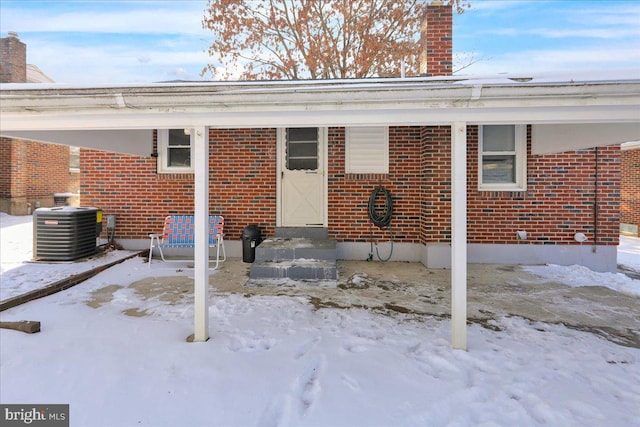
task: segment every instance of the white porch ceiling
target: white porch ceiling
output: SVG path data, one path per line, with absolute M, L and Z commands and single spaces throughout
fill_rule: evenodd
M 110 130 L 42 130 L 20 131 L 3 131 L 2 136 L 48 143 L 52 143 L 87 148 L 91 148 L 105 151 L 143 156 L 149 156 L 152 151 L 153 131 L 150 129 L 131 129 L 127 130 L 115 129 Z
M 640 139 L 640 122 L 634 123 L 594 123 L 572 124 L 537 124 L 532 126 L 532 155 L 552 153 L 623 143 Z

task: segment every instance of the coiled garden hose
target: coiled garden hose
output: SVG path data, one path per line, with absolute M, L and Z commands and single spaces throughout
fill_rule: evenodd
M 379 254 L 378 249 L 376 244 L 376 254 L 379 260 L 385 262 L 391 259 L 393 252 L 394 245 L 393 238 L 393 234 L 391 226 L 391 221 L 393 214 L 393 200 L 390 192 L 385 188 L 380 185 L 374 189 L 370 196 L 368 204 L 368 215 L 372 223 L 381 229 L 388 227 L 390 232 L 390 236 L 391 250 L 389 256 L 383 259 Z M 381 193 L 385 197 L 384 209 L 380 214 L 376 209 L 376 200 Z M 371 260 L 373 256 L 373 235 L 371 235 L 371 251 L 369 255 L 369 260 Z
M 390 225 L 393 212 L 393 200 L 389 191 L 385 187 L 379 186 L 371 193 L 368 204 L 368 214 L 370 219 L 373 223 L 375 225 L 381 229 Z M 385 198 L 384 213 L 379 215 L 375 208 L 375 202 L 381 192 Z

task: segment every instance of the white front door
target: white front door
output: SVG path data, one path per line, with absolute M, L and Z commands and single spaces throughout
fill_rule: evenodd
M 279 195 L 278 206 L 279 218 L 278 225 L 285 227 L 326 227 L 326 168 L 326 128 L 287 128 L 278 130 L 278 181 Z

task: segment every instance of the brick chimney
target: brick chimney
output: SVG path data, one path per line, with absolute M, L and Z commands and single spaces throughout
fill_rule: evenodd
M 19 40 L 17 33 L 9 31 L 8 37 L 0 38 L 0 83 L 27 83 L 26 45 Z
M 419 74 L 425 76 L 448 76 L 452 74 L 452 6 L 440 0 L 432 0 L 427 9 L 426 14 L 421 26 L 419 66 Z

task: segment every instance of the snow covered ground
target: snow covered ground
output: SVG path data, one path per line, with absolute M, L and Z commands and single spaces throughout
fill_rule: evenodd
M 248 296 L 237 293 L 212 293 L 210 313 L 211 338 L 207 343 L 187 344 L 184 338 L 193 332 L 192 297 L 187 293 L 168 302 L 161 297 L 143 297 L 131 283 L 157 275 L 185 275 L 178 268 L 150 269 L 139 259 L 130 259 L 69 290 L 1 312 L 0 320 L 41 320 L 42 332 L 31 335 L 0 328 L 0 403 L 69 403 L 71 426 L 543 426 L 640 426 L 640 349 L 617 345 L 589 333 L 508 316 L 492 321 L 495 331 L 474 324 L 468 327 L 469 352 L 450 349 L 450 322 L 432 317 L 358 309 L 315 308 L 306 297 Z M 0 213 L 0 289 L 11 289 L 12 294 L 46 277 L 52 267 L 41 264 L 24 264 L 31 256 L 31 217 L 11 217 Z M 558 277 L 571 286 L 610 285 L 636 300 L 640 282 L 619 274 L 603 274 L 576 267 L 532 266 L 535 275 Z M 623 238 L 618 262 L 640 273 L 640 244 L 638 239 Z M 55 270 L 73 273 L 80 263 L 56 264 Z
M 585 267 L 576 265 L 570 266 L 546 265 L 548 266 L 529 266 L 522 269 L 528 271 L 544 278 L 551 278 L 559 282 L 573 287 L 592 286 L 603 286 L 624 293 L 640 297 L 640 285 L 638 280 L 634 280 L 624 274 L 616 273 L 597 273 L 592 271 Z M 620 244 L 618 248 L 618 265 L 626 271 L 632 271 L 640 275 L 640 239 L 627 236 L 620 236 Z

